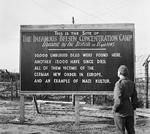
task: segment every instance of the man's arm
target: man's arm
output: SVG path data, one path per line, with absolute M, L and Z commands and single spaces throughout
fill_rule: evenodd
M 115 113 L 121 104 L 122 102 L 122 87 L 120 81 L 115 84 L 114 93 L 114 101 L 113 110 Z

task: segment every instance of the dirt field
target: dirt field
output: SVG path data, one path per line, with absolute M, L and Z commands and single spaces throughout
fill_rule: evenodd
M 116 134 L 116 130 L 111 113 L 111 108 L 109 107 L 96 106 L 84 105 L 81 106 L 80 115 L 80 125 L 78 126 L 75 125 L 74 107 L 70 104 L 59 104 L 53 103 L 45 104 L 41 106 L 41 110 L 42 114 L 37 114 L 35 107 L 32 102 L 26 102 L 25 105 L 25 122 L 24 124 L 20 124 L 19 117 L 19 101 L 15 101 L 11 102 L 11 101 L 0 100 L 0 134 Z M 146 118 L 138 117 L 137 120 L 136 127 L 135 125 L 136 130 L 136 134 L 150 134 L 150 119 Z M 98 110 L 93 110 L 95 106 Z

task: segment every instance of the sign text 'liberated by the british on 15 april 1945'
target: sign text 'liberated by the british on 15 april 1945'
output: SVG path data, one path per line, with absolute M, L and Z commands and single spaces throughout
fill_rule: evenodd
M 59 30 L 43 30 L 22 31 L 21 34 L 21 81 L 22 91 L 30 91 L 34 92 L 38 91 L 55 92 L 63 92 L 68 91 L 72 92 L 77 91 L 86 91 L 84 92 L 93 91 L 112 91 L 114 87 L 114 84 L 117 80 L 117 70 L 120 65 L 124 64 L 128 66 L 130 74 L 130 79 L 134 80 L 134 52 L 133 54 L 134 46 L 133 44 L 134 40 L 133 35 L 133 31 L 127 30 L 113 30 L 105 29 L 107 30 L 96 29 L 61 29 Z

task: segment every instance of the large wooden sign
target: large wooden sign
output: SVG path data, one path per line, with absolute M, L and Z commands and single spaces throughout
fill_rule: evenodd
M 26 93 L 87 93 L 85 94 L 97 93 L 101 91 L 113 91 L 114 85 L 118 79 L 117 74 L 117 70 L 120 65 L 125 64 L 129 69 L 130 75 L 130 79 L 134 80 L 134 24 L 107 24 L 105 25 L 60 25 L 38 26 L 21 26 L 21 88 L 21 92 Z

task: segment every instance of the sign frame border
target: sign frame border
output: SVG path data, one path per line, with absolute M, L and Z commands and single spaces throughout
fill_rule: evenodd
M 135 52 L 135 28 L 133 23 L 114 23 L 110 24 L 69 24 L 51 25 L 20 25 L 20 49 L 19 64 L 20 80 L 21 83 L 21 63 L 22 57 L 21 58 L 22 47 L 21 34 L 22 32 L 37 31 L 44 31 L 51 30 L 49 31 L 57 30 L 55 31 L 64 30 L 98 30 L 102 30 L 106 31 L 107 30 L 120 31 L 124 30 L 125 31 L 132 31 L 133 33 L 133 52 L 134 58 L 133 56 L 134 72 L 134 81 L 135 79 L 136 72 L 135 69 L 135 59 L 136 61 Z M 112 95 L 113 93 L 113 91 L 61 91 L 63 92 L 57 91 L 21 91 L 20 87 L 20 94 L 21 95 L 49 95 L 47 94 L 52 95 L 50 94 L 57 95 L 69 95 L 73 94 L 82 95 L 99 95 L 99 94 L 103 95 L 108 94 Z M 21 87 L 21 84 L 20 85 L 20 86 Z

